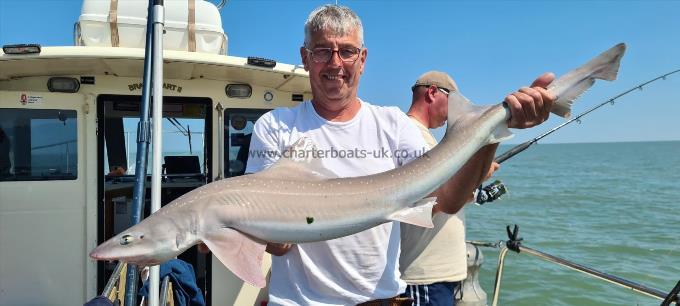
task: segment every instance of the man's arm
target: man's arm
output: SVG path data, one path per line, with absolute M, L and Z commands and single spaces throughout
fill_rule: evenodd
M 290 251 L 294 244 L 286 243 L 274 243 L 268 242 L 265 250 L 266 252 L 276 256 L 281 256 L 285 254 Z
M 498 144 L 493 144 L 483 147 L 471 157 L 455 175 L 430 195 L 437 197 L 437 204 L 433 209 L 433 213 L 438 212 L 453 214 L 457 212 L 467 203 L 471 200 L 473 190 L 483 181 L 493 160 Z M 535 126 L 547 120 L 555 98 L 544 89 L 554 80 L 555 76 L 551 73 L 546 73 L 537 78 L 530 87 L 524 87 L 506 97 L 504 102 L 508 105 L 512 116 L 508 122 L 508 128 L 527 128 Z
M 490 144 L 479 149 L 463 166 L 455 175 L 430 195 L 437 197 L 437 205 L 434 206 L 433 213 L 440 212 L 451 214 L 458 212 L 465 204 L 473 201 L 473 192 L 483 181 L 486 178 L 494 158 L 498 144 Z

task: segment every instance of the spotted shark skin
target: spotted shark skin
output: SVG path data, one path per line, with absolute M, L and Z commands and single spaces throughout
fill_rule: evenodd
M 436 147 L 404 166 L 374 175 L 348 178 L 337 178 L 323 168 L 319 160 L 282 158 L 269 169 L 256 173 L 213 182 L 189 192 L 159 210 L 149 217 L 98 246 L 89 255 L 96 260 L 119 260 L 141 265 L 159 264 L 175 257 L 193 245 L 203 242 L 224 265 L 243 280 L 257 287 L 265 287 L 265 280 L 260 266 L 267 242 L 300 243 L 327 240 L 350 235 L 390 221 L 398 221 L 432 228 L 431 213 L 436 198 L 425 198 L 456 173 L 475 152 L 485 145 L 496 142 L 510 135 L 506 124 L 511 115 L 506 105 L 475 106 L 457 92 L 449 94 L 449 112 L 447 134 Z M 618 44 L 580 67 L 555 80 L 546 90 L 557 97 L 552 112 L 564 117 L 569 116 L 572 102 L 593 85 L 595 79 L 614 80 L 618 72 L 619 63 L 625 51 L 625 44 Z M 303 137 L 287 150 L 309 150 L 315 146 L 310 140 Z

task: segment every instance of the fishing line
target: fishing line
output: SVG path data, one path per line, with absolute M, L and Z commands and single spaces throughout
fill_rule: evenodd
M 668 76 L 680 72 L 680 68 L 673 71 L 660 75 L 652 79 L 634 86 L 631 88 L 593 107 L 544 133 L 530 140 L 518 145 L 498 156 L 493 160 L 500 164 L 525 150 L 543 138 L 551 134 L 565 126 L 574 122 L 581 123 L 581 118 L 598 109 L 605 105 L 609 104 L 614 105 L 616 100 L 636 90 L 642 90 L 644 86 L 659 80 L 666 80 Z M 475 203 L 480 205 L 498 199 L 507 192 L 507 189 L 503 183 L 497 180 L 485 187 L 479 186 Z
M 591 112 L 605 105 L 609 104 L 614 105 L 616 100 L 636 90 L 642 90 L 644 86 L 659 80 L 665 80 L 670 75 L 680 72 L 680 69 L 668 73 L 660 75 L 658 77 L 637 85 L 593 107 L 571 119 L 557 126 L 545 133 L 538 136 L 531 140 L 518 145 L 495 158 L 494 161 L 500 164 L 526 149 L 543 138 L 549 135 L 563 127 L 575 121 L 581 124 L 581 118 L 587 115 Z

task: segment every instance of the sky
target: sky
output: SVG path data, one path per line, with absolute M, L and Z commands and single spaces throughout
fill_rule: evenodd
M 680 68 L 680 1 L 374 1 L 338 1 L 356 11 L 363 22 L 365 45 L 368 50 L 366 70 L 360 81 L 359 97 L 376 105 L 395 105 L 406 111 L 410 103 L 410 88 L 419 75 L 428 70 L 439 70 L 449 73 L 458 83 L 461 93 L 476 104 L 500 103 L 506 95 L 530 83 L 543 72 L 551 71 L 559 76 L 620 42 L 627 43 L 627 51 L 622 61 L 618 79 L 613 82 L 599 82 L 574 105 L 573 113 L 578 114 L 640 83 Z M 607 105 L 583 118 L 581 124 L 573 123 L 546 138 L 539 143 L 559 143 L 680 140 L 680 72 L 619 99 L 615 105 Z M 317 6 L 336 1 L 257 1 L 231 0 L 221 11 L 223 27 L 229 39 L 228 54 L 235 56 L 260 56 L 291 64 L 300 64 L 299 48 L 303 40 L 303 25 L 309 13 Z M 44 46 L 73 45 L 73 24 L 78 20 L 82 1 L 78 0 L 0 0 L 0 45 L 15 43 L 39 43 Z M 534 138 L 565 120 L 552 115 L 546 123 L 528 130 L 515 130 L 516 136 L 508 143 L 519 143 Z M 444 131 L 440 129 L 435 134 L 440 138 Z

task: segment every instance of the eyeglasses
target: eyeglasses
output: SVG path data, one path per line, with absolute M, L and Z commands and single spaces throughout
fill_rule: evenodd
M 412 87 L 412 91 L 413 91 L 418 87 L 424 87 L 428 88 L 431 86 L 435 86 L 437 89 L 438 90 L 444 94 L 448 97 L 449 93 L 450 95 L 450 90 L 446 89 L 447 88 L 442 88 L 435 85 L 415 85 Z
M 305 48 L 311 55 L 313 61 L 317 63 L 326 63 L 332 59 L 333 53 L 337 52 L 340 59 L 344 62 L 351 63 L 355 62 L 358 58 L 362 48 L 348 47 L 344 47 L 336 50 L 329 48 L 319 48 L 309 49 Z

